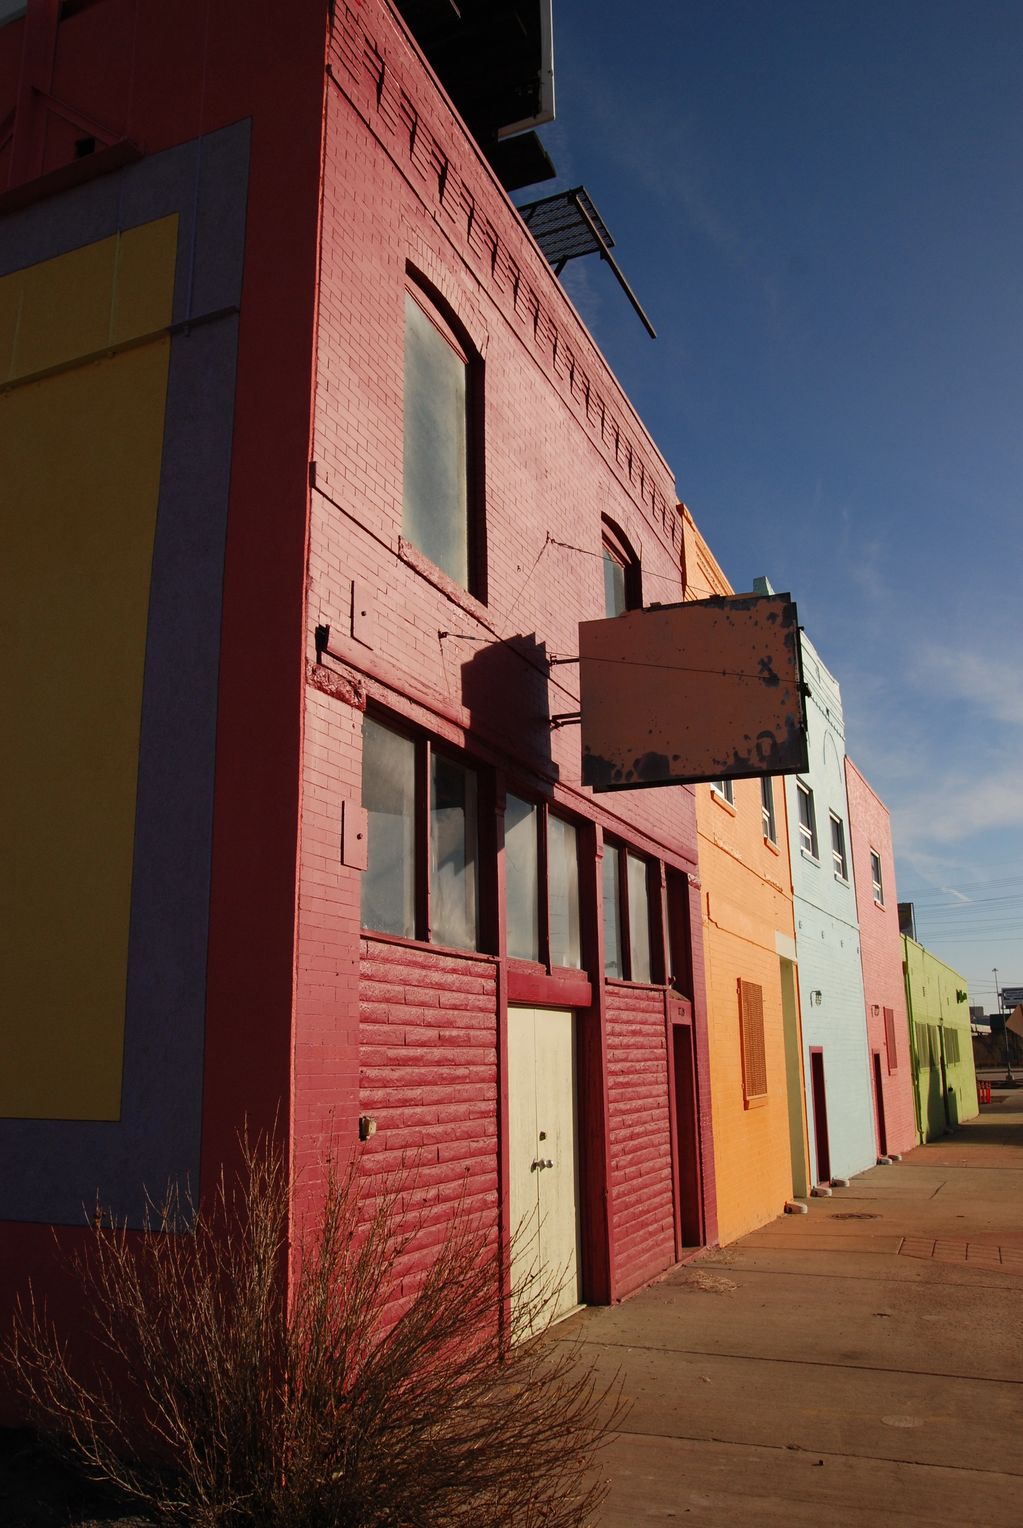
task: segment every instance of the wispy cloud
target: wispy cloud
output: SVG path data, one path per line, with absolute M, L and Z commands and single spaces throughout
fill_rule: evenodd
M 1023 827 L 1023 791 L 1020 784 L 1020 766 L 1018 757 L 1005 758 L 998 766 L 967 773 L 956 771 L 929 773 L 923 788 L 906 798 L 889 802 L 897 828 L 899 847 L 903 854 L 918 852 L 927 846 L 956 844 L 993 829 L 1006 831 Z
M 1023 727 L 1023 690 L 1018 659 L 999 655 L 990 650 L 970 649 L 927 641 L 917 649 L 909 677 L 946 698 L 960 700 L 993 721 L 1015 727 Z
M 888 573 L 892 566 L 892 560 L 886 544 L 882 539 L 861 537 L 857 545 L 855 556 L 849 562 L 847 572 L 849 579 L 864 597 L 874 605 L 890 605 L 893 595 Z
M 682 219 L 691 231 L 702 237 L 732 270 L 743 273 L 760 293 L 771 316 L 777 319 L 783 306 L 782 285 L 777 276 L 759 257 L 755 238 L 729 218 L 711 189 L 717 179 L 685 117 L 677 113 L 669 123 L 651 106 L 645 112 L 634 105 L 625 118 L 618 110 L 615 92 L 604 89 L 590 93 L 593 113 L 613 125 L 613 132 L 603 149 L 633 184 L 642 185 L 652 199 L 662 204 L 672 219 Z M 661 143 L 661 153 L 651 154 L 651 143 Z
M 604 304 L 602 295 L 593 281 L 590 269 L 582 261 L 577 261 L 567 267 L 562 278 L 564 288 L 584 323 L 592 333 L 598 330 Z

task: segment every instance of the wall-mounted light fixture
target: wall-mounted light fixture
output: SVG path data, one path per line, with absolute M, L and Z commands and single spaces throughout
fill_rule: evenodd
M 871 1011 L 872 1015 L 877 1016 L 880 1012 L 880 1005 L 876 1003 L 871 1005 Z
M 820 1006 L 822 1002 L 822 991 L 819 989 L 813 989 L 810 994 L 810 1001 L 812 1006 Z

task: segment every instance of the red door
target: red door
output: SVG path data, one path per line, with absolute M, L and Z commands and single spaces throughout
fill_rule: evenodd
M 822 1186 L 830 1181 L 830 1163 L 823 1050 L 819 1048 L 810 1048 L 812 1102 L 813 1106 L 815 1151 L 817 1171 L 816 1182 Z
M 879 1051 L 872 1052 L 876 1135 L 879 1156 L 884 1157 L 888 1155 L 887 1146 L 882 1077 L 881 1056 Z

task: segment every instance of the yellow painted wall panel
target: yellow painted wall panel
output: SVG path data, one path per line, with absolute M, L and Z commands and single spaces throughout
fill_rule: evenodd
M 178 219 L 176 213 L 0 278 L 0 380 L 8 383 L 50 371 L 165 329 L 171 322 Z
M 0 1071 L 0 1116 L 111 1120 L 119 1115 L 136 786 L 149 591 L 161 463 L 170 340 L 166 338 L 0 393 L 0 458 L 4 463 L 0 525 L 0 610 L 6 639 L 0 647 L 0 731 L 10 744 L 0 762 L 0 833 L 5 847 L 4 899 L 0 921 L 6 1005 Z M 98 284 L 99 263 L 82 276 Z
M 21 308 L 22 292 L 19 272 L 19 276 L 10 276 L 0 279 L 0 383 L 7 381 L 12 374 L 15 342 Z
M 108 345 L 117 243 L 116 236 L 83 247 L 49 261 L 35 265 L 4 279 L 21 283 L 22 305 L 14 352 L 13 378 L 28 376 L 65 364 L 70 360 L 100 352 Z
M 111 336 L 112 344 L 118 344 L 165 329 L 172 321 L 173 284 L 177 239 L 178 218 L 176 214 L 136 228 L 120 236 L 116 271 Z

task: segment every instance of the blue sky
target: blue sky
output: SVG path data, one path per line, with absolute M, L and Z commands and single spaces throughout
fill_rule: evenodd
M 676 476 L 678 488 L 737 590 L 762 573 L 797 599 L 802 622 L 843 688 L 848 750 L 892 811 L 899 898 L 917 902 L 920 938 L 968 979 L 972 1001 L 993 1009 L 994 981 L 1023 985 L 1023 51 L 1023 5 L 1013 0 L 644 0 L 627 7 L 554 0 L 557 121 L 542 131 L 560 179 L 532 194 L 584 183 L 616 240 L 615 254 L 659 333 L 650 342 L 607 269 L 594 256 L 565 268 L 565 284 Z

